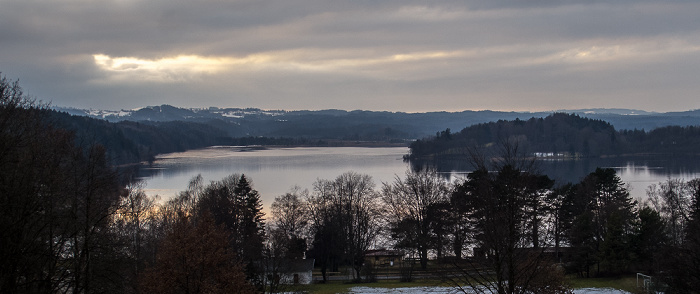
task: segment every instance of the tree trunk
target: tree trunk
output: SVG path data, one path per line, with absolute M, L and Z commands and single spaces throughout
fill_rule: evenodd
M 421 247 L 420 257 L 421 267 L 423 270 L 427 269 L 427 264 L 428 258 L 427 253 L 427 249 L 428 248 L 424 247 L 422 249 Z

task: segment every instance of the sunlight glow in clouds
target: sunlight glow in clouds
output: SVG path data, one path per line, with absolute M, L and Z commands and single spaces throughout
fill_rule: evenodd
M 366 56 L 356 52 L 347 52 L 345 56 L 341 56 L 318 59 L 311 57 L 324 53 L 320 52 L 306 52 L 300 55 L 292 56 L 288 61 L 303 70 L 322 71 L 360 71 L 370 69 L 384 69 L 388 66 L 401 64 L 436 60 L 453 58 L 463 56 L 465 52 L 457 51 L 452 52 L 434 51 L 429 52 L 419 52 L 395 54 L 379 56 L 372 55 Z
M 102 54 L 93 54 L 95 64 L 103 71 L 109 73 L 112 80 L 142 80 L 166 82 L 175 82 L 228 71 L 237 71 L 250 72 L 259 70 L 278 71 L 327 72 L 353 72 L 360 73 L 376 66 L 385 67 L 389 65 L 453 58 L 465 55 L 460 51 L 448 52 L 438 51 L 405 53 L 381 56 L 367 56 L 358 52 L 344 52 L 339 55 L 333 54 L 323 56 L 324 52 L 311 49 L 306 50 L 295 50 L 253 54 L 241 58 L 223 57 L 205 57 L 194 55 L 181 55 L 174 57 L 158 59 L 142 59 L 135 57 L 113 57 Z
M 232 64 L 231 60 L 227 58 L 210 58 L 193 55 L 182 55 L 170 58 L 164 58 L 155 60 L 141 59 L 134 57 L 113 57 L 102 54 L 95 54 L 93 57 L 96 65 L 104 71 L 112 73 L 118 76 L 123 75 L 121 78 L 128 76 L 137 79 L 146 79 L 150 81 L 159 81 L 163 82 L 180 80 L 190 78 L 194 75 L 209 74 L 220 72 Z

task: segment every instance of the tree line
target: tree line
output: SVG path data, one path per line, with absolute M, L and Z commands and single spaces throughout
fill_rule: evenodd
M 700 142 L 700 126 L 666 126 L 647 131 L 638 129 L 617 131 L 611 124 L 604 121 L 581 117 L 575 114 L 555 113 L 543 118 L 533 118 L 526 120 L 517 119 L 510 121 L 501 120 L 494 122 L 473 125 L 454 133 L 449 129 L 438 132 L 434 136 L 417 140 L 410 145 L 410 158 L 422 158 L 434 156 L 465 156 L 469 152 L 465 149 L 469 146 L 482 146 L 486 148 L 494 148 L 500 140 L 518 140 L 521 147 L 530 151 L 570 157 L 593 157 L 637 153 L 654 153 L 676 155 L 685 155 L 698 154 L 694 147 Z

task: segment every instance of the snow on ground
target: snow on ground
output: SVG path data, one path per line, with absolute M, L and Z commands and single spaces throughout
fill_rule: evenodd
M 354 294 L 418 294 L 422 293 L 445 294 L 461 293 L 457 289 L 449 287 L 417 287 L 395 288 L 382 288 L 360 287 L 353 287 L 349 289 L 349 293 Z M 574 294 L 631 294 L 628 292 L 610 288 L 585 288 L 583 289 L 575 289 Z
M 349 289 L 349 293 L 354 294 L 407 294 L 430 293 L 456 293 L 454 288 L 446 287 L 416 287 L 394 288 L 381 288 L 359 287 L 353 287 Z

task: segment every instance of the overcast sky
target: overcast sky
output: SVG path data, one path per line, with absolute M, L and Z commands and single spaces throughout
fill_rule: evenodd
M 18 79 L 28 94 L 57 106 L 110 109 L 129 109 L 152 105 L 169 104 L 180 107 L 253 107 L 267 109 L 353 109 L 419 112 L 429 111 L 494 110 L 530 111 L 590 108 L 629 108 L 661 112 L 700 109 L 700 1 L 615 0 L 611 1 L 523 0 L 402 1 L 385 0 L 235 0 L 0 0 L 0 72 L 10 79 Z

